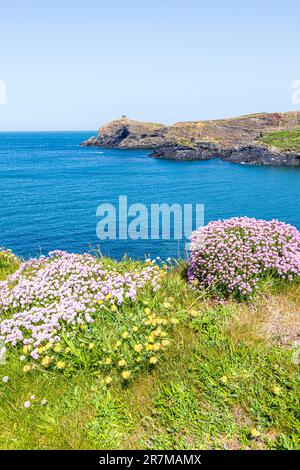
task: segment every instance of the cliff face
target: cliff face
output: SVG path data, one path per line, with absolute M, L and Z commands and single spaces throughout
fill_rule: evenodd
M 269 135 L 294 132 L 300 127 L 300 112 L 289 112 L 287 113 L 265 113 L 221 120 L 186 122 L 177 123 L 171 126 L 166 126 L 161 124 L 147 123 L 131 120 L 126 117 L 116 120 L 100 128 L 97 137 L 92 137 L 81 145 L 90 146 L 131 149 L 150 149 L 154 150 L 151 156 L 158 158 L 186 160 L 204 160 L 218 157 L 228 161 L 259 164 L 300 166 L 300 152 L 287 148 L 282 149 L 272 146 L 264 137 Z
M 91 146 L 115 148 L 125 148 L 129 149 L 136 148 L 142 148 L 153 149 L 165 144 L 166 142 L 164 134 L 167 127 L 161 124 L 140 122 L 123 117 L 123 118 L 115 120 L 107 124 L 100 128 L 97 137 L 93 137 L 82 143 L 83 146 Z
M 249 145 L 251 146 L 244 147 L 231 151 L 229 155 L 224 157 L 223 160 L 235 163 L 240 163 L 261 165 L 282 166 L 287 166 L 296 167 L 300 166 L 300 152 L 298 153 L 290 151 L 281 151 L 275 148 L 268 148 L 267 146 L 253 145 Z

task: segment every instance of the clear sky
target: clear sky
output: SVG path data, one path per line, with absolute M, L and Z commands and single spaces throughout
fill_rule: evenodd
M 124 114 L 133 119 L 170 123 L 178 121 L 208 119 L 265 111 L 285 111 L 300 108 L 291 102 L 291 83 L 300 79 L 300 0 L 222 0 L 104 0 L 38 0 L 0 0 L 0 80 L 5 81 L 7 103 L 0 106 L 0 130 L 34 130 L 95 129 L 105 122 Z

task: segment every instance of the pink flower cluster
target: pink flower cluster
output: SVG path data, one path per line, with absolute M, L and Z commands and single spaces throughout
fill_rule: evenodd
M 80 255 L 57 251 L 49 253 L 48 257 L 33 259 L 22 264 L 18 270 L 5 281 L 0 282 L 0 341 L 13 345 L 31 345 L 31 355 L 33 359 L 39 359 L 38 347 L 46 343 L 54 343 L 60 341 L 60 332 L 68 325 L 79 325 L 93 322 L 100 308 L 106 305 L 115 304 L 120 305 L 127 299 L 135 301 L 138 290 L 148 285 L 155 291 L 159 288 L 159 278 L 160 272 L 157 266 L 148 263 L 137 269 L 123 273 L 119 272 L 112 267 L 108 269 L 104 267 L 103 262 L 88 254 Z
M 300 232 L 294 227 L 276 220 L 268 221 L 245 217 L 214 221 L 194 232 L 192 236 L 190 262 L 188 273 L 189 280 L 192 284 L 201 286 L 222 296 L 233 294 L 238 297 L 248 297 L 258 286 L 259 281 L 269 275 L 292 281 L 295 277 L 300 275 Z

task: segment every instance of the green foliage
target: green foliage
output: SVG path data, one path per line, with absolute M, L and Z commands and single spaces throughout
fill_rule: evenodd
M 300 127 L 294 130 L 286 131 L 279 131 L 266 134 L 258 140 L 268 145 L 276 147 L 283 150 L 288 150 L 296 152 L 300 151 Z
M 20 262 L 18 258 L 9 250 L 4 249 L 0 247 L 0 280 L 5 279 L 6 276 L 14 272 L 18 267 Z
M 0 364 L 0 426 L 1 448 L 18 449 L 217 449 L 225 448 L 299 449 L 299 387 L 297 366 L 291 362 L 292 351 L 249 335 L 247 329 L 239 336 L 234 322 L 245 312 L 254 307 L 232 301 L 221 304 L 212 303 L 206 294 L 190 289 L 182 273 L 182 265 L 166 274 L 161 289 L 153 295 L 147 290 L 140 294 L 135 305 L 124 304 L 118 313 L 104 310 L 89 331 L 84 329 L 70 337 L 77 355 L 60 358 L 69 364 L 63 371 L 39 368 L 24 374 L 18 355 L 8 352 L 6 364 Z M 154 344 L 145 340 L 158 325 L 145 324 L 151 317 L 154 321 L 161 318 L 169 321 L 164 327 L 171 345 L 156 352 L 158 361 L 155 366 L 148 362 L 154 351 L 135 352 L 133 344 Z M 124 358 L 132 374 L 129 380 L 123 380 L 117 362 L 120 358 Z M 107 357 L 111 357 L 114 365 L 99 363 Z M 299 297 L 299 287 L 293 286 L 295 297 Z M 282 290 L 264 295 L 284 295 Z M 115 351 L 114 346 L 120 337 L 121 344 Z M 121 337 L 125 330 L 129 332 L 129 338 Z M 125 260 L 124 269 L 130 265 L 131 261 Z M 3 376 L 8 376 L 8 382 L 1 381 Z M 106 380 L 107 375 L 113 379 L 109 384 Z M 31 406 L 23 407 L 28 400 Z M 45 397 L 47 404 L 40 403 Z M 91 341 L 95 347 L 89 349 Z M 139 331 L 132 331 L 136 325 Z M 142 360 L 136 364 L 139 355 Z

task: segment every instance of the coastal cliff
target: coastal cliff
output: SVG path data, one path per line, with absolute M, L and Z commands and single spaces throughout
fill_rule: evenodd
M 100 128 L 97 137 L 92 137 L 81 144 L 84 146 L 129 149 L 148 149 L 152 150 L 151 156 L 155 158 L 179 160 L 203 160 L 219 158 L 229 162 L 263 165 L 290 166 L 300 166 L 300 112 L 289 112 L 285 113 L 264 113 L 225 119 L 205 121 L 181 122 L 168 126 L 131 120 L 124 116 L 120 119 L 115 120 Z

